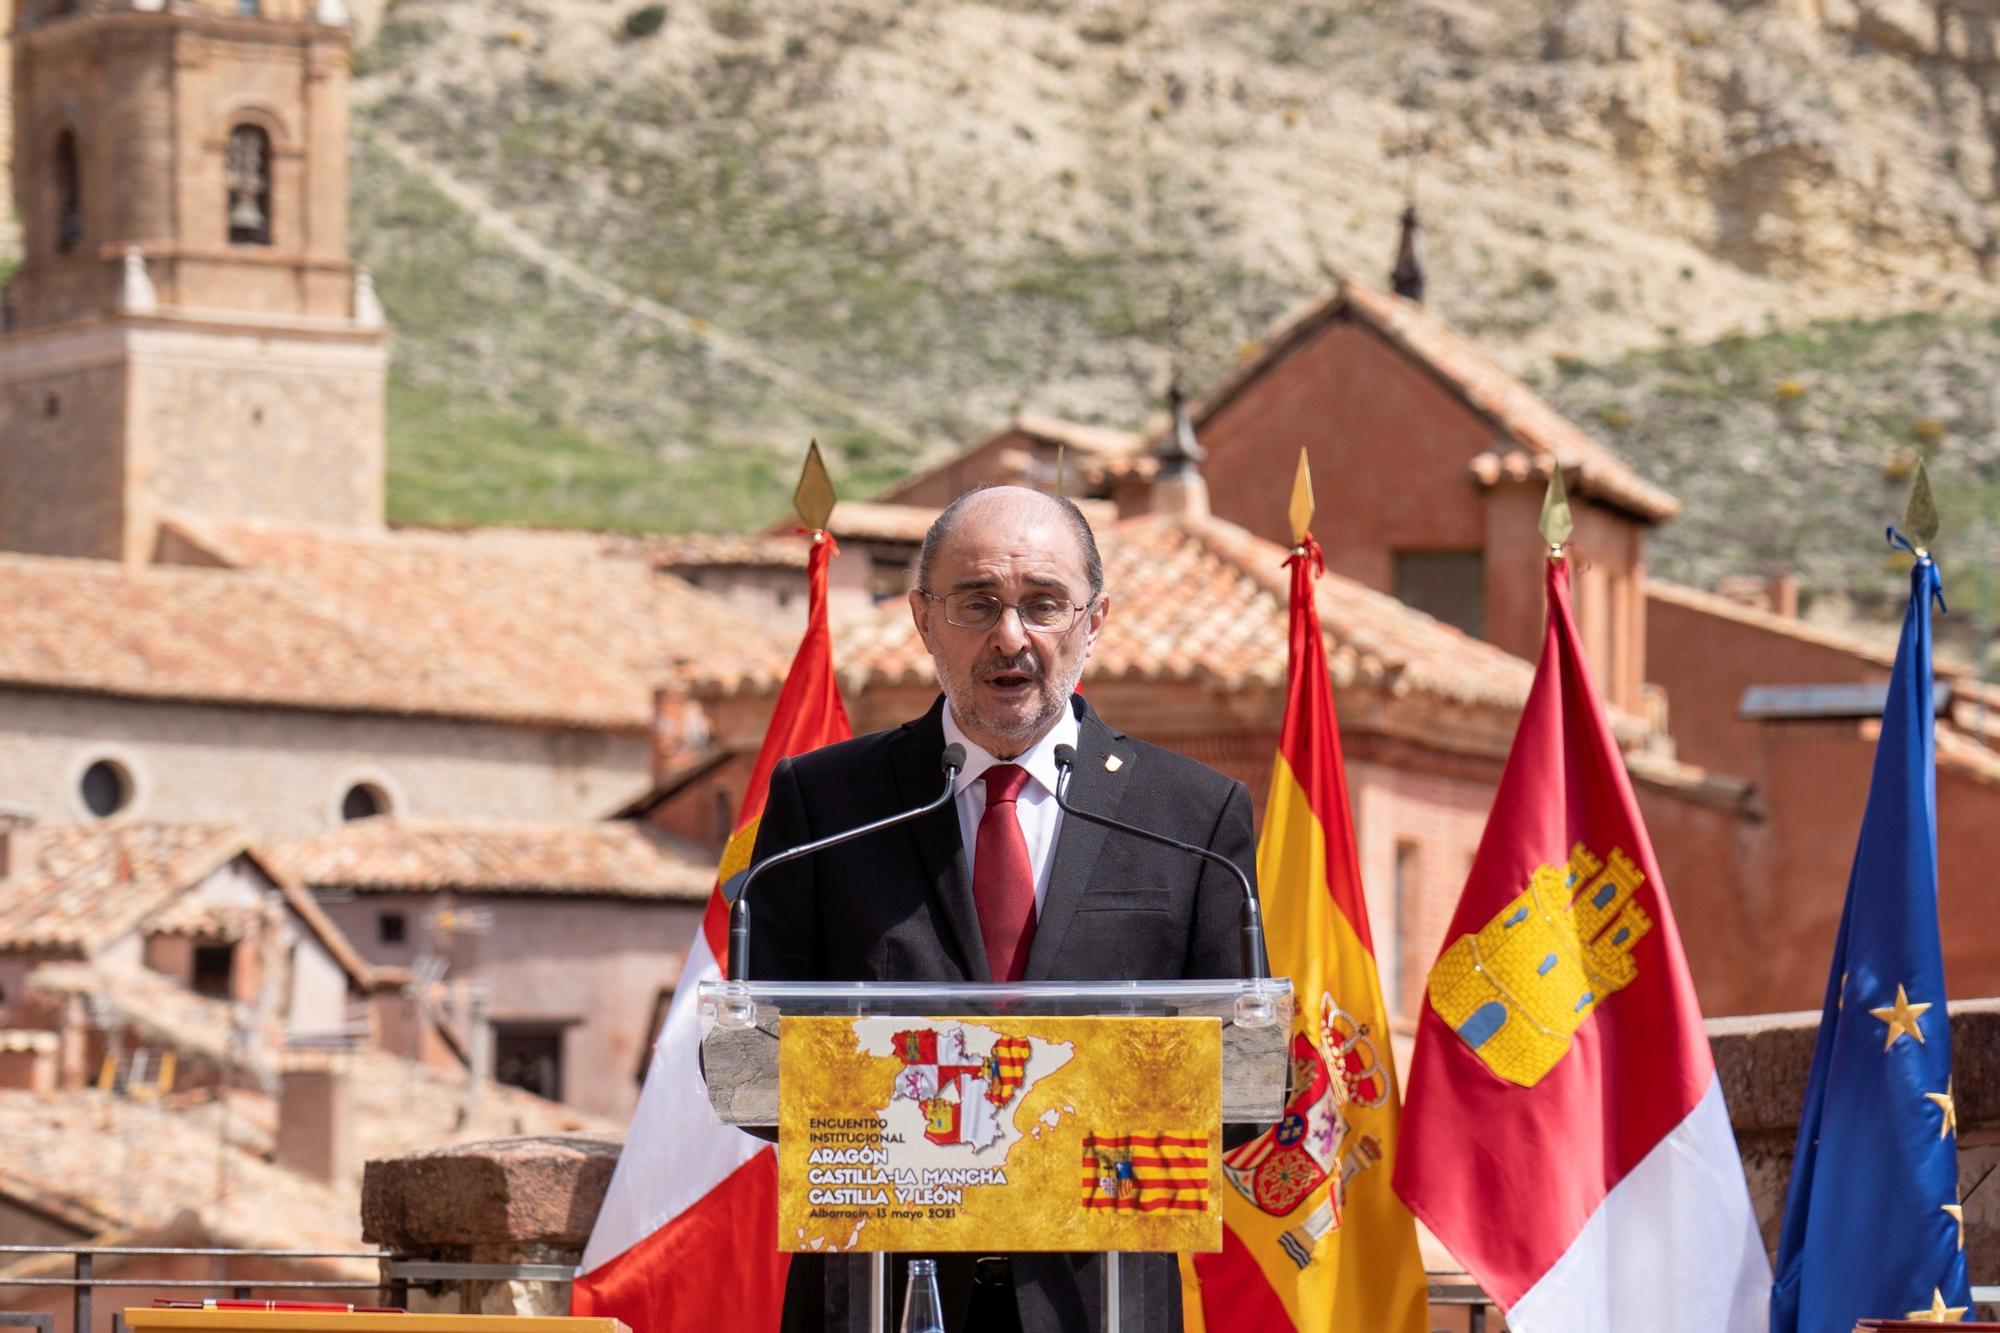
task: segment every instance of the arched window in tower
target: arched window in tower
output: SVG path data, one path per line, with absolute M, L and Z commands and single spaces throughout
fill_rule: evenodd
M 227 218 L 231 244 L 271 244 L 271 165 L 270 138 L 264 129 L 253 125 L 239 124 L 231 129 L 227 142 L 226 177 L 228 196 Z
M 83 217 L 81 171 L 75 135 L 70 130 L 62 130 L 55 139 L 54 166 L 56 210 L 56 248 L 59 253 L 71 252 L 81 243 L 83 236 Z

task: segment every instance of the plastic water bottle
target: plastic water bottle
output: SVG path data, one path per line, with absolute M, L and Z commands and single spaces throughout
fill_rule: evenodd
M 945 1333 L 940 1296 L 935 1273 L 935 1260 L 913 1258 L 909 1263 L 905 1304 L 900 1325 L 900 1333 Z

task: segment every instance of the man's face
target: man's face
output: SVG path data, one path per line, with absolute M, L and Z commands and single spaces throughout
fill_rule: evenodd
M 984 630 L 949 624 L 945 604 L 913 591 L 910 599 L 915 620 L 957 722 L 969 738 L 1000 758 L 1013 758 L 1039 740 L 1066 707 L 1104 622 L 1109 600 L 1101 595 L 1092 603 L 1083 551 L 1068 520 L 1047 498 L 1031 491 L 1008 488 L 983 494 L 964 509 L 934 558 L 929 591 L 939 598 L 972 591 L 1011 604 L 1049 596 L 1091 608 L 1065 630 L 1053 633 L 1030 631 L 1012 606 L 1002 610 L 996 623 Z

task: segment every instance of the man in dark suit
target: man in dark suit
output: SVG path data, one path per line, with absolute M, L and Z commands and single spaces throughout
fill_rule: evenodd
M 1018 487 L 974 491 L 945 509 L 926 535 L 910 605 L 944 691 L 921 719 L 781 762 L 774 771 L 755 851 L 758 857 L 919 804 L 939 791 L 941 751 L 955 741 L 968 751 L 953 805 L 913 823 L 777 869 L 759 881 L 750 974 L 758 979 L 952 981 L 1224 978 L 1238 975 L 1239 885 L 1216 866 L 1061 814 L 1054 801 L 1054 747 L 1067 743 L 1076 751 L 1071 803 L 1214 849 L 1254 875 L 1252 811 L 1244 786 L 1187 758 L 1113 731 L 1074 690 L 1109 612 L 1101 562 L 1086 520 L 1070 502 Z M 1101 1262 L 1092 1256 L 1049 1255 L 940 1258 L 938 1273 L 949 1328 L 1057 1333 L 1097 1328 Z M 854 1263 L 795 1257 L 784 1310 L 787 1330 L 861 1328 L 861 1279 Z M 1179 1279 L 1171 1255 L 1128 1258 L 1122 1285 L 1127 1326 L 1163 1332 L 1180 1329 Z

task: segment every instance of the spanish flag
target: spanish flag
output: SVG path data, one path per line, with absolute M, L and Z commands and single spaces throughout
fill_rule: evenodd
M 772 1148 L 740 1130 L 716 1123 L 698 1069 L 700 1033 L 696 985 L 722 975 L 718 960 L 725 957 L 728 910 L 721 886 L 747 867 L 774 767 L 780 759 L 848 738 L 852 733 L 835 681 L 827 616 L 828 564 L 837 549 L 829 532 L 813 531 L 808 563 L 808 626 L 781 690 L 701 925 L 680 975 L 666 1022 L 657 1038 L 643 1091 L 572 1293 L 573 1316 L 614 1316 L 633 1329 L 703 1333 L 714 1328 L 777 1330 L 789 1256 L 776 1250 L 776 1173 Z
M 1256 1140 L 1224 1154 L 1224 1249 L 1193 1259 L 1199 1299 L 1184 1301 L 1188 1325 L 1220 1330 L 1367 1330 L 1371 1333 L 1420 1333 L 1428 1327 L 1426 1281 L 1412 1216 L 1390 1188 L 1398 1134 L 1398 1102 L 1387 1019 L 1361 885 L 1313 579 L 1324 569 L 1318 545 L 1306 534 L 1292 553 L 1288 698 L 1259 847 L 1258 872 L 1272 974 L 1292 978 L 1298 1000 L 1292 1041 L 1293 1097 L 1281 1122 Z

